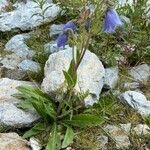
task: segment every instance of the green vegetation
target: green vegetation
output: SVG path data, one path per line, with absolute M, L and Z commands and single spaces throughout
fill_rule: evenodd
M 97 55 L 103 63 L 105 67 L 108 67 L 118 65 L 118 59 L 121 55 L 125 60 L 119 64 L 120 74 L 120 79 L 116 88 L 121 91 L 125 90 L 122 86 L 123 81 L 131 81 L 132 79 L 126 74 L 129 67 L 144 63 L 150 64 L 149 57 L 150 59 L 150 48 L 149 44 L 150 42 L 149 21 L 146 16 L 149 13 L 145 11 L 145 7 L 147 0 L 141 0 L 133 6 L 126 5 L 118 8 L 118 13 L 126 16 L 130 19 L 130 23 L 124 23 L 124 26 L 117 29 L 114 34 L 103 33 L 102 28 L 104 13 L 107 7 L 113 4 L 109 2 L 103 4 L 102 1 L 96 0 L 92 0 L 91 3 L 97 6 L 93 15 L 90 19 L 92 20 L 92 24 L 89 30 L 85 29 L 85 23 L 90 16 L 86 15 L 82 18 L 86 10 L 81 11 L 79 8 L 86 6 L 87 1 L 76 0 L 72 1 L 64 0 L 55 0 L 56 4 L 58 2 L 65 12 L 62 16 L 57 18 L 54 22 L 57 23 L 64 23 L 67 21 L 72 20 L 78 23 L 77 39 L 69 33 L 70 40 L 69 43 L 73 48 L 73 54 L 74 52 L 74 47 L 77 46 L 77 55 L 72 59 L 69 70 L 64 72 L 65 80 L 65 87 L 67 87 L 67 91 L 65 92 L 61 89 L 56 93 L 62 96 L 58 99 L 42 92 L 38 87 L 18 87 L 19 93 L 13 96 L 22 100 L 18 105 L 19 108 L 26 109 L 30 109 L 34 108 L 41 118 L 37 124 L 24 134 L 24 138 L 28 138 L 32 136 L 39 138 L 46 150 L 51 150 L 64 149 L 69 146 L 70 146 L 76 150 L 99 150 L 101 147 L 97 138 L 101 134 L 109 136 L 109 141 L 108 149 L 115 149 L 115 142 L 109 134 L 104 130 L 104 126 L 108 124 L 117 125 L 121 123 L 125 124 L 130 122 L 133 128 L 136 124 L 144 123 L 150 126 L 150 117 L 142 118 L 138 113 L 127 106 L 125 106 L 118 101 L 118 97 L 114 96 L 114 91 L 104 92 L 98 102 L 98 103 L 91 107 L 87 108 L 84 107 L 83 102 L 84 99 L 89 93 L 75 93 L 74 88 L 77 81 L 77 70 L 86 50 L 89 49 Z M 49 31 L 49 24 L 47 24 L 34 29 L 32 37 L 25 42 L 31 49 L 35 50 L 36 53 L 33 59 L 41 64 L 42 70 L 36 77 L 33 75 L 29 74 L 29 80 L 36 79 L 36 81 L 41 82 L 44 75 L 44 66 L 49 56 L 44 52 L 44 44 L 50 42 Z M 149 135 L 146 137 L 140 137 L 133 133 L 129 135 L 132 143 L 131 150 L 139 149 L 140 146 L 146 143 L 149 145 Z M 10 34 L 0 33 L 0 51 L 4 48 L 4 44 L 11 38 Z M 141 89 L 149 99 L 150 97 L 150 81 L 146 85 L 141 84 Z M 42 8 L 44 4 L 44 0 L 40 3 L 36 1 Z

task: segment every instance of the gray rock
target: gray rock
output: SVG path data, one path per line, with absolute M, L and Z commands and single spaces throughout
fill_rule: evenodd
M 54 41 L 51 42 L 44 45 L 44 47 L 45 53 L 49 55 L 50 54 L 52 54 L 65 49 L 61 48 L 58 48 L 56 42 Z M 66 51 L 68 49 L 70 49 L 69 45 L 66 45 L 65 47 Z
M 30 149 L 27 144 L 28 144 L 28 141 L 19 136 L 17 133 L 11 132 L 9 133 L 0 133 L 0 149 L 3 150 L 30 150 Z
M 35 53 L 35 52 L 28 47 L 25 42 L 26 40 L 30 38 L 30 34 L 18 34 L 20 35 L 16 35 L 9 40 L 6 44 L 5 47 L 5 51 L 14 53 L 20 57 L 24 59 L 28 58 L 32 58 Z
M 57 16 L 60 12 L 61 9 L 60 8 L 58 5 L 52 3 L 46 2 L 43 7 L 43 10 L 47 9 L 44 14 L 44 21 L 43 19 L 42 15 L 41 17 L 42 11 L 38 5 L 38 4 L 30 0 L 26 2 L 28 3 L 18 3 L 14 4 L 14 7 L 16 7 L 16 9 L 10 12 L 6 12 L 1 14 L 0 17 L 0 31 L 11 31 L 17 29 L 24 30 L 22 31 L 29 30 L 33 29 L 33 28 L 43 24 L 43 23 L 47 23 L 53 21 Z M 38 15 L 35 15 L 36 14 Z
M 128 71 L 129 75 L 131 75 L 135 81 L 146 82 L 147 82 L 148 78 L 149 80 L 150 74 L 150 67 L 146 64 L 142 64 L 144 65 L 140 65 L 132 68 Z
M 54 37 L 54 38 L 58 36 L 62 31 L 64 26 L 63 24 L 59 24 L 59 25 L 54 24 L 50 26 L 50 31 L 49 29 L 50 35 L 50 37 Z
M 113 67 L 111 68 L 106 68 L 105 71 L 104 83 L 104 87 L 102 87 L 106 89 L 110 89 L 114 88 L 117 82 L 119 77 L 118 78 L 118 74 L 119 72 L 118 67 Z
M 96 139 L 99 141 L 101 150 L 107 150 L 108 138 L 107 136 L 103 135 L 100 136 Z
M 77 77 L 78 75 L 77 83 L 75 87 L 75 90 L 78 92 L 85 92 L 89 91 L 90 94 L 89 95 L 85 100 L 85 105 L 93 105 L 98 100 L 99 96 L 100 93 L 103 86 L 103 78 L 105 74 L 105 72 L 104 68 L 102 64 L 99 60 L 97 56 L 89 51 L 86 51 L 85 55 L 77 71 Z M 53 94 L 64 85 L 65 79 L 63 74 L 63 70 L 65 70 L 67 71 L 70 65 L 70 63 L 72 59 L 72 48 L 67 48 L 69 49 L 66 49 L 56 53 L 50 55 L 48 61 L 47 61 L 44 69 L 45 71 L 45 77 L 43 81 L 41 86 L 42 88 L 46 93 Z
M 29 85 L 33 86 L 34 85 L 30 82 L 21 81 L 13 80 L 7 78 L 4 78 L 0 79 L 0 115 L 0 126 L 2 126 L 12 128 L 22 128 L 31 126 L 31 125 L 39 119 L 39 117 L 35 111 L 31 110 L 25 111 L 21 109 L 17 108 L 17 106 L 16 106 L 19 101 L 10 95 L 12 95 L 18 92 L 16 88 L 17 87 L 23 85 Z
M 41 68 L 39 64 L 31 60 L 25 59 L 27 60 L 22 60 L 22 58 L 21 58 L 15 54 L 10 54 L 12 55 L 7 55 L 1 60 L 0 61 L 1 67 L 0 65 L 1 74 L 0 72 L 1 76 L 0 74 L 1 77 L 6 77 L 12 79 L 20 80 L 25 78 L 28 74 L 30 72 L 34 73 L 35 74 L 40 72 Z
M 6 101 L 1 101 L 0 104 L 0 125 L 5 127 L 12 128 L 22 128 L 29 127 L 33 125 L 33 123 L 38 122 L 36 121 L 40 118 L 39 117 L 36 112 L 32 110 L 31 112 L 31 110 L 25 111 L 21 109 L 17 108 L 17 106 L 16 106 L 18 102 L 19 101 L 14 102 L 16 101 L 8 101 L 4 100 Z
M 30 71 L 33 73 L 38 73 L 41 69 L 39 64 L 31 60 L 28 59 L 30 59 L 35 55 L 35 51 L 32 50 L 26 45 L 25 41 L 31 37 L 31 34 L 20 34 L 13 37 L 9 40 L 5 46 L 5 51 L 9 52 L 7 53 L 12 53 L 12 54 L 4 56 L 4 58 L 1 58 L 0 63 L 1 77 L 7 77 L 11 79 L 21 80 L 22 79 L 27 76 L 28 72 Z
M 133 129 L 138 136 L 140 136 L 150 134 L 150 127 L 149 129 L 148 125 L 144 124 L 139 124 L 134 128 Z
M 4 56 L 4 58 L 1 58 L 0 62 L 1 66 L 2 68 L 2 66 L 9 69 L 13 69 L 16 67 L 14 66 L 18 66 L 16 65 L 22 61 L 22 59 L 20 57 L 15 54 L 12 54 Z
M 57 47 L 56 43 L 54 43 L 54 41 L 51 42 L 44 45 L 44 49 L 45 53 L 49 55 L 53 53 L 60 51 L 59 50 Z
M 16 93 L 19 91 L 16 89 L 18 86 L 27 85 L 33 85 L 31 82 L 23 81 L 12 80 L 8 78 L 1 78 L 0 81 L 0 92 L 1 90 L 0 95 L 0 101 L 7 100 L 14 100 L 14 99 L 11 95 Z
M 130 90 L 134 90 L 140 88 L 140 83 L 136 82 L 131 82 L 133 83 L 128 82 L 124 84 L 124 88 Z
M 6 77 L 12 79 L 16 79 L 20 80 L 24 78 L 25 74 L 20 70 L 18 70 L 17 66 L 22 60 L 22 58 L 21 58 L 15 54 L 10 54 L 12 55 L 7 55 L 2 59 L 0 61 L 0 67 L 1 73 L 1 77 Z
M 31 72 L 38 73 L 41 69 L 40 65 L 38 63 L 31 60 L 24 60 L 19 64 L 18 65 L 19 70 L 23 71 L 24 72 Z
M 138 114 L 139 112 L 142 116 L 146 116 L 150 115 L 150 101 L 147 100 L 145 96 L 141 93 L 134 91 L 126 91 L 126 92 L 120 95 L 119 98 L 121 101 L 122 102 L 129 105 L 130 106 L 134 109 L 138 111 Z
M 116 126 L 110 125 L 108 125 L 104 128 L 106 132 L 109 132 L 110 136 L 115 140 L 116 144 L 116 148 L 119 149 L 128 149 L 131 144 L 128 136 L 128 133 L 127 133 L 122 129 Z

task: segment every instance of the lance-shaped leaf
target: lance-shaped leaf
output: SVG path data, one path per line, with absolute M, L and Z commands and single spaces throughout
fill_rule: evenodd
M 66 148 L 68 146 L 73 142 L 74 134 L 74 133 L 71 127 L 67 127 L 66 133 L 62 144 L 62 148 Z
M 46 147 L 46 150 L 57 150 L 57 137 L 58 139 L 57 134 L 57 127 L 56 123 L 54 123 L 52 129 L 52 130 L 49 137 L 48 143 Z
M 62 121 L 64 122 L 63 123 L 67 124 L 68 125 L 74 126 L 82 128 L 90 126 L 96 126 L 101 124 L 104 123 L 104 119 L 94 115 L 86 114 L 78 114 L 80 115 L 76 115 L 72 117 L 72 120 L 68 120 L 70 119 L 66 120 L 66 119 Z
M 28 138 L 36 135 L 40 133 L 45 130 L 46 130 L 46 125 L 43 123 L 37 123 L 35 126 L 26 132 L 25 133 L 23 136 L 24 138 Z

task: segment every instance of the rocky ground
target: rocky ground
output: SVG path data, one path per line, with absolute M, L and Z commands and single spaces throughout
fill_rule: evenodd
M 42 149 L 40 143 L 37 139 L 32 138 L 28 141 L 22 138 L 22 133 L 40 119 L 35 110 L 25 111 L 17 107 L 18 100 L 11 96 L 17 92 L 16 86 L 25 85 L 37 85 L 42 88 L 43 91 L 49 94 L 53 94 L 61 87 L 65 80 L 63 75 L 62 70 L 67 70 L 71 61 L 72 54 L 69 45 L 66 46 L 65 50 L 56 48 L 56 44 L 54 41 L 64 25 L 60 22 L 59 24 L 54 24 L 60 12 L 61 8 L 49 0 L 45 3 L 44 8 L 49 7 L 44 15 L 44 18 L 38 15 L 32 16 L 35 14 L 40 14 L 43 12 L 37 6 L 35 2 L 28 0 L 27 3 L 21 2 L 13 4 L 5 0 L 1 0 L 0 3 L 0 133 L 0 150 L 30 150 L 28 149 L 38 150 Z M 97 102 L 96 112 L 92 112 L 100 115 L 107 114 L 108 116 L 106 123 L 100 128 L 90 128 L 82 131 L 78 130 L 73 145 L 74 149 L 96 150 L 101 149 L 125 149 L 150 150 L 150 121 L 148 125 L 145 120 L 150 114 L 150 65 L 145 63 L 138 64 L 133 67 L 120 68 L 120 64 L 109 67 L 105 67 L 97 55 L 89 51 L 87 51 L 81 64 L 78 70 L 78 81 L 75 89 L 80 92 L 85 92 L 88 90 L 90 94 L 84 101 L 85 101 L 86 106 L 92 105 Z

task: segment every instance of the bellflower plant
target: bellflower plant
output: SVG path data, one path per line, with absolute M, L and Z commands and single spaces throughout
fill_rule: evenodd
M 61 32 L 57 39 L 56 42 L 57 40 L 57 46 L 58 48 L 62 47 L 65 48 L 66 43 L 67 45 L 68 37 L 68 32 L 70 31 L 75 32 L 76 30 L 76 26 L 74 22 L 72 21 L 67 22 L 65 25 L 64 25 L 62 33 Z
M 83 100 L 89 95 L 88 90 L 82 93 L 78 93 L 75 89 L 78 79 L 77 72 L 80 65 L 85 55 L 87 50 L 92 43 L 94 38 L 100 34 L 100 27 L 102 23 L 102 19 L 105 13 L 106 13 L 104 25 L 104 32 L 111 33 L 115 32 L 116 27 L 123 25 L 117 13 L 114 9 L 111 9 L 111 5 L 101 0 L 91 0 L 91 4 L 93 4 L 95 8 L 93 12 L 88 8 L 89 4 L 89 0 L 82 1 L 76 0 L 68 2 L 64 0 L 61 4 L 69 5 L 67 8 L 73 8 L 80 14 L 77 17 L 70 21 L 65 24 L 61 32 L 56 41 L 58 48 L 62 47 L 64 48 L 68 41 L 69 37 L 69 33 L 71 33 L 72 39 L 72 59 L 69 66 L 68 71 L 64 68 L 63 72 L 65 79 L 64 85 L 66 90 L 64 91 L 63 87 L 58 90 L 56 95 L 54 94 L 50 98 L 49 94 L 43 93 L 43 91 L 38 88 L 32 87 L 18 87 L 19 94 L 14 95 L 16 98 L 23 99 L 22 103 L 19 103 L 18 107 L 25 109 L 33 108 L 34 107 L 36 111 L 42 118 L 35 126 L 24 134 L 24 138 L 28 138 L 39 134 L 42 135 L 48 135 L 46 141 L 43 145 L 46 150 L 60 150 L 66 148 L 73 143 L 74 135 L 74 127 L 82 128 L 102 125 L 105 121 L 104 116 L 98 116 L 84 111 L 85 109 Z M 76 36 L 75 32 L 77 31 L 77 24 L 78 26 L 78 33 Z M 83 10 L 79 10 L 79 8 L 83 8 Z M 71 7 L 70 4 L 74 4 Z
M 114 33 L 117 27 L 122 25 L 123 24 L 122 21 L 121 21 L 119 16 L 117 12 L 115 12 L 117 11 L 111 8 L 108 8 L 106 11 L 104 23 L 103 31 L 107 33 Z

